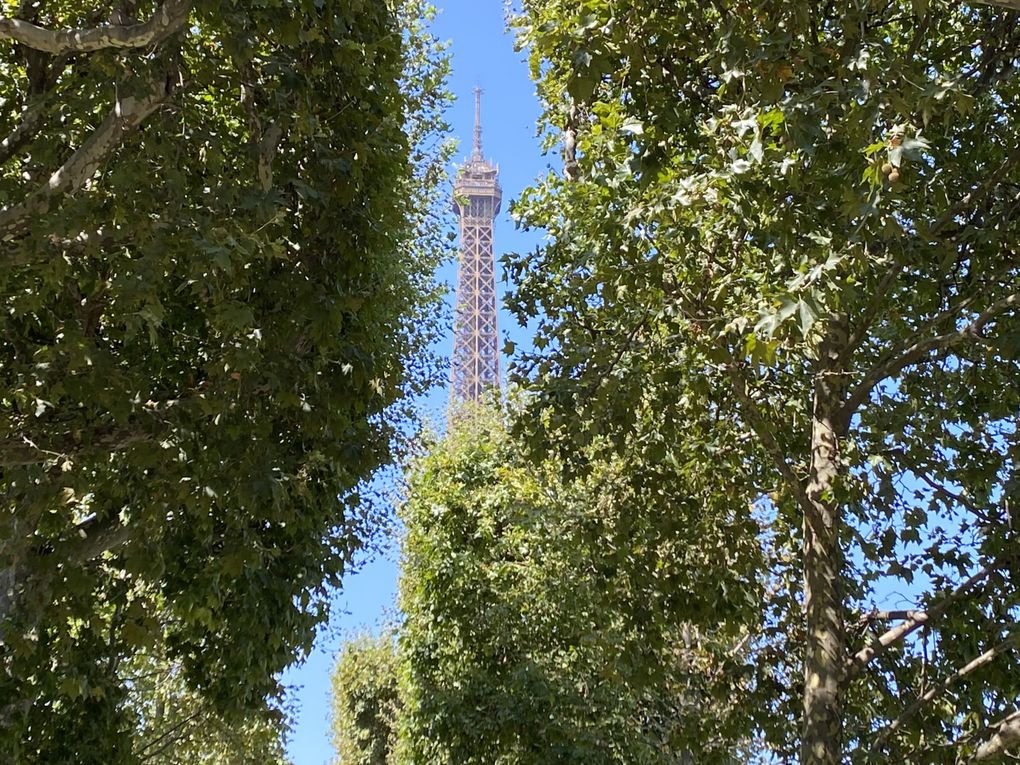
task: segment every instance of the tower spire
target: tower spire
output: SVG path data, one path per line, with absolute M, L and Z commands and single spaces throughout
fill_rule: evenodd
M 483 90 L 477 86 L 474 90 L 475 98 L 475 113 L 474 140 L 472 156 L 472 160 L 483 160 L 482 145 L 481 111 L 480 103 Z

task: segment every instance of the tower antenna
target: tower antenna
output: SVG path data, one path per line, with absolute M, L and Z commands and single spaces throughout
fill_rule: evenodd
M 474 139 L 472 156 L 472 160 L 478 161 L 483 159 L 482 145 L 481 108 L 480 104 L 483 91 L 480 86 L 476 86 L 474 90 L 475 100 L 475 112 Z

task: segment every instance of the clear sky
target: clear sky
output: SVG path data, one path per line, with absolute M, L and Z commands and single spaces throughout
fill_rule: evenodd
M 442 0 L 434 2 L 441 11 L 433 28 L 438 38 L 451 41 L 452 67 L 451 88 L 459 99 L 449 112 L 450 123 L 461 143 L 456 160 L 461 161 L 470 152 L 473 126 L 473 88 L 480 86 L 486 91 L 482 98 L 483 147 L 486 157 L 499 165 L 504 202 L 495 230 L 496 254 L 532 249 L 538 242 L 537 236 L 516 231 L 508 213 L 509 202 L 548 167 L 535 136 L 539 107 L 522 53 L 515 53 L 511 34 L 506 30 L 503 0 Z M 394 543 L 389 551 L 365 563 L 357 574 L 347 577 L 343 592 L 336 594 L 333 620 L 318 638 L 314 652 L 302 666 L 291 669 L 284 678 L 291 691 L 288 702 L 297 720 L 287 749 L 294 765 L 332 765 L 335 756 L 329 741 L 329 678 L 334 656 L 345 636 L 375 630 L 394 615 L 399 553 Z M 426 418 L 438 424 L 444 417 L 448 391 L 437 390 L 422 405 Z M 529 345 L 528 331 L 518 328 L 511 318 L 502 312 L 499 319 L 502 337 L 510 337 L 520 348 Z M 441 278 L 451 286 L 456 281 L 454 263 L 441 271 Z M 452 347 L 451 336 L 438 349 L 448 357 Z

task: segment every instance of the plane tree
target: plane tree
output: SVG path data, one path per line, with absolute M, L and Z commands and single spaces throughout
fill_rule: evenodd
M 407 396 L 434 382 L 438 366 L 427 348 L 437 325 L 434 267 L 447 250 L 440 237 L 444 143 L 439 139 L 446 62 L 423 26 L 427 13 L 420 2 L 173 0 L 74 3 L 64 0 L 27 0 L 0 6 L 0 473 L 0 758 L 14 762 L 136 762 L 140 717 L 127 667 L 133 658 L 156 657 L 219 714 L 262 708 L 280 691 L 276 674 L 309 645 L 327 609 L 327 595 L 368 533 L 356 488 L 400 449 Z
M 430 764 L 461 763 L 628 763 L 651 765 L 698 763 L 729 765 L 749 758 L 748 707 L 728 703 L 734 687 L 755 685 L 745 652 L 759 619 L 746 605 L 759 602 L 763 591 L 754 526 L 746 511 L 733 514 L 725 504 L 707 508 L 687 494 L 687 483 L 623 456 L 592 461 L 588 470 L 569 476 L 555 456 L 536 464 L 506 430 L 502 413 L 483 410 L 461 418 L 444 439 L 413 465 L 401 514 L 406 529 L 400 591 L 398 738 L 386 762 Z M 345 677 L 354 690 L 367 687 L 364 721 L 344 726 L 367 741 L 381 741 L 374 700 L 386 686 L 368 677 L 350 684 L 350 668 L 359 666 L 348 661 L 336 675 L 337 689 Z M 686 533 L 699 538 L 700 546 L 679 543 Z M 347 690 L 338 696 L 345 701 L 361 697 Z M 726 544 L 730 536 L 740 536 L 743 546 Z M 685 604 L 711 603 L 700 611 Z
M 563 146 L 563 172 L 539 180 L 514 208 L 522 225 L 546 230 L 545 245 L 505 260 L 514 289 L 509 303 L 523 321 L 538 321 L 535 349 L 518 355 L 512 376 L 526 392 L 517 430 L 539 454 L 551 449 L 582 471 L 591 451 L 642 450 L 648 463 L 684 477 L 707 507 L 755 508 L 767 598 L 748 606 L 763 617 L 747 648 L 758 679 L 750 690 L 734 680 L 733 702 L 754 710 L 746 734 L 773 758 L 804 763 L 991 761 L 1018 744 L 1020 676 L 1016 500 L 1020 325 L 1018 109 L 1020 30 L 1015 12 L 984 5 L 932 2 L 524 2 L 517 23 L 544 106 L 547 146 Z M 742 560 L 743 526 L 724 542 Z M 695 527 L 677 537 L 693 547 L 705 543 Z M 697 598 L 677 607 L 698 610 Z

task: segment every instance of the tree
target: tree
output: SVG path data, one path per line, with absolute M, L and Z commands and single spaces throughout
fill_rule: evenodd
M 519 355 L 514 377 L 530 396 L 517 428 L 540 450 L 550 445 L 574 463 L 592 443 L 610 449 L 644 449 L 646 461 L 679 471 L 705 505 L 755 506 L 771 595 L 749 647 L 760 681 L 738 700 L 758 713 L 746 736 L 762 739 L 774 758 L 805 763 L 982 761 L 1013 739 L 1020 676 L 1016 531 L 1018 375 L 1017 136 L 1019 31 L 1016 14 L 985 6 L 933 3 L 539 2 L 523 1 L 519 27 L 545 107 L 547 145 L 563 142 L 565 178 L 548 176 L 514 208 L 523 225 L 545 228 L 549 245 L 506 261 L 517 289 L 509 302 L 522 320 L 540 317 L 535 352 Z M 888 605 L 898 590 L 909 608 Z
M 151 653 L 133 656 L 126 664 L 122 675 L 128 683 L 127 706 L 139 722 L 133 745 L 133 756 L 146 765 L 233 765 L 237 763 L 257 763 L 261 765 L 290 765 L 284 754 L 284 741 L 288 719 L 283 711 L 270 704 L 253 709 L 221 711 L 199 692 L 189 687 L 180 664 L 171 664 L 162 656 Z
M 149 654 L 160 657 L 219 714 L 262 709 L 280 691 L 276 674 L 310 645 L 315 625 L 325 617 L 328 593 L 367 534 L 356 487 L 402 448 L 407 397 L 436 381 L 439 365 L 427 349 L 439 323 L 434 267 L 444 255 L 438 215 L 446 150 L 441 138 L 446 61 L 424 29 L 425 8 L 415 0 L 377 3 L 187 0 L 91 3 L 25 1 L 0 16 L 0 291 L 3 295 L 0 422 L 0 760 L 22 762 L 135 762 L 139 714 L 130 701 L 129 659 Z
M 402 707 L 399 688 L 399 663 L 394 635 L 383 635 L 375 638 L 365 636 L 346 642 L 337 659 L 332 678 L 333 739 L 339 762 L 345 765 L 392 765 L 395 761 L 397 728 Z
M 599 465 L 587 476 L 563 480 L 556 460 L 533 466 L 505 430 L 498 413 L 484 410 L 462 415 L 453 431 L 413 467 L 402 515 L 406 528 L 400 602 L 405 620 L 400 631 L 402 709 L 396 761 L 428 765 L 487 763 L 731 763 L 741 744 L 744 711 L 719 702 L 730 688 L 717 680 L 741 673 L 746 632 L 731 623 L 720 630 L 720 617 L 759 597 L 758 586 L 738 567 L 718 578 L 718 566 L 699 566 L 722 551 L 717 546 L 699 550 L 675 544 L 679 526 L 658 523 L 663 500 L 682 505 L 692 516 L 677 513 L 670 521 L 695 523 L 696 507 L 674 494 L 671 481 L 655 484 L 620 463 Z M 698 589 L 713 603 L 714 613 L 684 613 L 676 606 Z M 690 760 L 684 742 L 696 728 L 704 745 Z M 715 579 L 698 576 L 703 569 Z

